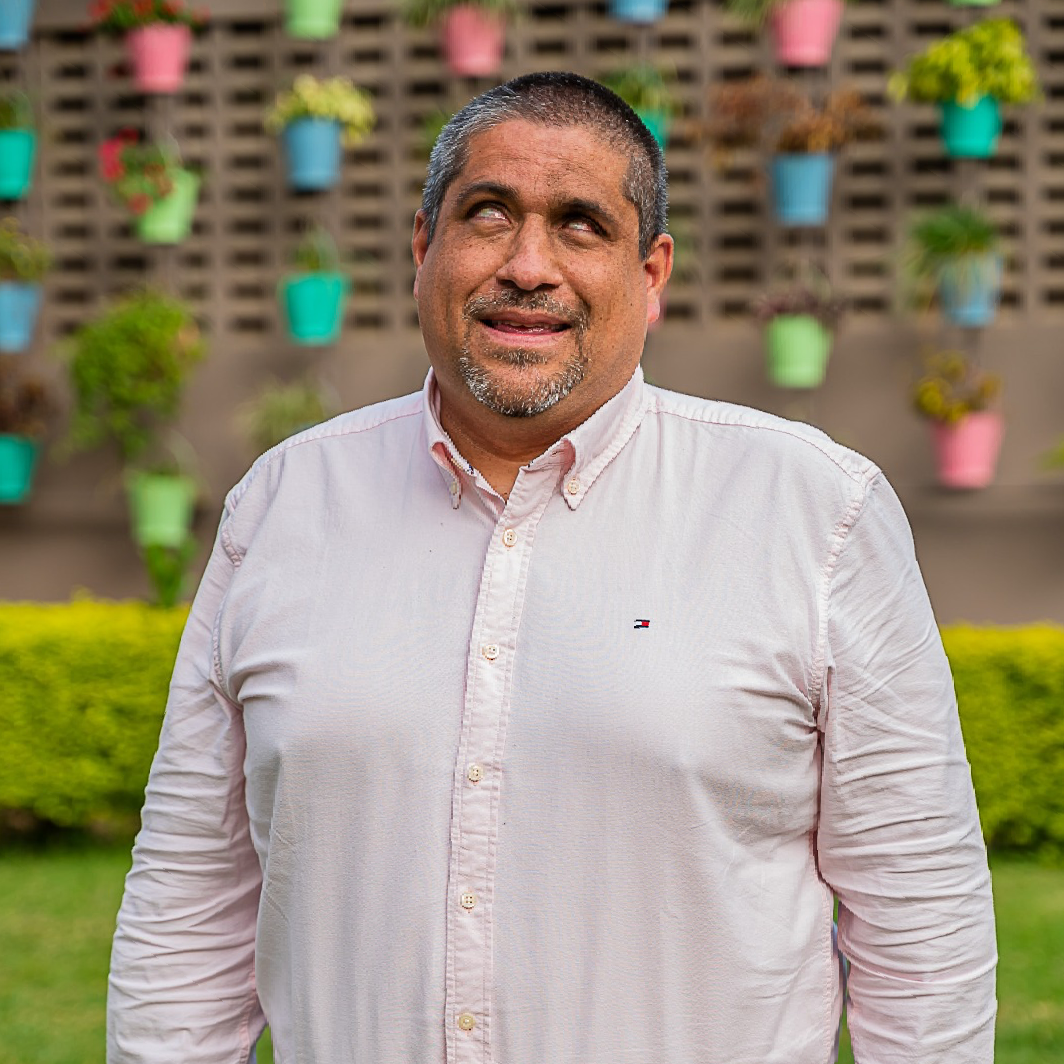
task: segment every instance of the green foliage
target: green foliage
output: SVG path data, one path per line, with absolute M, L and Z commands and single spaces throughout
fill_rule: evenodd
M 4 756 L 0 761 L 0 809 L 21 810 L 59 825 L 80 826 L 137 813 L 156 743 L 185 608 L 157 609 L 141 603 L 77 600 L 69 604 L 0 603 L 0 735 L 4 736 Z M 987 842 L 993 850 L 1034 852 L 1048 858 L 1064 858 L 1064 627 L 1043 625 L 1009 629 L 956 626 L 944 629 L 943 638 L 955 680 L 961 720 Z
M 101 176 L 114 200 L 138 217 L 172 193 L 177 177 L 184 169 L 176 142 L 160 144 L 142 141 L 138 132 L 132 129 L 125 129 L 101 144 L 98 150 L 98 162 Z
M 621 68 L 603 77 L 600 82 L 614 92 L 635 111 L 659 111 L 674 116 L 681 110 L 675 91 L 675 74 L 644 63 Z
M 999 268 L 997 258 L 987 256 L 998 247 L 998 234 L 993 222 L 981 210 L 957 204 L 949 204 L 917 220 L 910 228 L 907 259 L 904 264 L 905 283 L 914 306 L 929 303 L 938 283 L 946 273 L 953 273 L 964 288 L 981 281 L 985 272 L 996 274 Z
M 334 239 L 324 226 L 317 224 L 309 229 L 299 241 L 293 254 L 293 261 L 296 271 L 303 273 L 338 273 L 340 262 L 339 253 Z
M 403 0 L 401 11 L 402 17 L 411 26 L 422 28 L 438 20 L 452 7 L 469 4 L 508 19 L 516 14 L 517 8 L 516 0 Z
M 422 121 L 419 142 L 420 153 L 424 158 L 428 159 L 435 144 L 443 129 L 453 116 L 455 112 L 445 110 L 441 108 L 436 108 L 425 115 Z
M 0 433 L 32 438 L 38 438 L 44 435 L 49 417 L 55 408 L 50 390 L 44 382 L 37 377 L 15 372 L 9 360 L 0 359 Z
M 263 453 L 290 436 L 329 418 L 336 412 L 336 402 L 321 386 L 308 379 L 285 384 L 276 381 L 266 385 L 255 398 L 244 405 L 240 411 L 239 422 L 243 434 L 257 455 Z
M 343 145 L 353 147 L 365 139 L 375 125 L 376 118 L 371 96 L 356 86 L 346 76 L 320 80 L 312 75 L 304 73 L 295 78 L 291 89 L 278 93 L 264 120 L 264 128 L 272 134 L 279 134 L 289 123 L 301 118 L 318 118 L 334 120 L 341 124 Z
M 185 593 L 188 571 L 197 551 L 197 540 L 191 534 L 176 548 L 155 543 L 141 547 L 142 558 L 155 592 L 155 605 L 167 609 L 175 607 Z
M 1003 103 L 1027 103 L 1039 98 L 1037 70 L 1026 50 L 1023 36 L 1019 28 L 1010 19 L 990 19 L 970 26 L 939 40 L 920 55 L 911 59 L 905 69 L 894 73 L 889 80 L 889 91 L 898 100 L 908 98 L 918 102 L 957 102 L 968 107 L 982 96 L 991 96 Z
M 196 320 L 185 303 L 150 289 L 121 299 L 95 319 L 78 328 L 62 350 L 67 359 L 75 405 L 68 444 L 76 449 L 115 444 L 124 462 L 133 464 L 146 455 L 167 423 L 174 419 L 191 369 L 202 359 L 205 347 Z
M 90 7 L 90 15 L 94 28 L 116 35 L 123 35 L 134 29 L 155 25 L 184 25 L 197 31 L 203 28 L 209 19 L 205 10 L 191 11 L 182 0 L 95 0 Z
M 999 376 L 979 369 L 960 352 L 942 352 L 927 356 L 925 373 L 915 384 L 912 395 L 914 407 L 917 413 L 931 420 L 950 425 L 958 424 L 967 414 L 988 409 L 1000 394 L 1001 380 Z
M 34 128 L 33 114 L 30 99 L 24 92 L 17 90 L 0 88 L 0 130 L 30 130 Z
M 36 283 L 42 280 L 52 266 L 53 258 L 48 244 L 21 232 L 17 218 L 11 216 L 0 222 L 0 281 L 17 281 L 25 283 Z

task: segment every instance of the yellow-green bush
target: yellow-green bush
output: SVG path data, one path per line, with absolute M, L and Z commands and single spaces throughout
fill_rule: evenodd
M 161 610 L 140 603 L 79 600 L 69 604 L 0 604 L 0 809 L 23 811 L 54 824 L 74 826 L 134 820 L 142 802 L 143 790 L 158 736 L 171 670 L 187 609 Z M 1064 857 L 1064 629 L 1050 626 L 998 629 L 957 626 L 943 630 L 943 637 L 955 678 L 964 734 L 987 842 L 996 849 L 1036 851 L 1048 856 Z

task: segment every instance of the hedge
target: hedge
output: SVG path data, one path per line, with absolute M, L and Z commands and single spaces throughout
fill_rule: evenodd
M 135 824 L 151 759 L 157 742 L 170 674 L 188 607 L 163 610 L 137 602 L 109 602 L 81 599 L 68 604 L 0 603 L 0 809 L 66 827 Z M 965 739 L 986 839 L 992 849 L 1031 852 L 1053 859 L 1064 859 L 1064 628 L 1042 625 L 1008 629 L 956 626 L 943 629 L 943 640 L 953 669 Z

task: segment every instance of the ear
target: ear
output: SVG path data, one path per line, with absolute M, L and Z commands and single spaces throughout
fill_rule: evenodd
M 667 234 L 660 234 L 654 241 L 644 263 L 644 270 L 647 289 L 647 324 L 653 324 L 661 315 L 661 297 L 672 271 L 674 250 L 673 238 Z
M 418 297 L 418 282 L 421 268 L 428 250 L 428 222 L 424 211 L 419 209 L 415 215 L 411 247 L 416 270 L 413 288 L 413 295 L 416 301 Z

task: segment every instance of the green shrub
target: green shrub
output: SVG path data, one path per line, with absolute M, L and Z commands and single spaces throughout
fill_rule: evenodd
M 138 602 L 106 602 L 80 599 L 68 604 L 0 603 L 0 808 L 66 827 L 135 826 L 159 732 L 170 676 L 187 608 L 157 609 Z M 942 631 L 958 694 L 962 725 L 988 846 L 998 851 L 1021 851 L 1064 860 L 1064 628 L 1043 625 L 1011 629 L 951 627 Z

